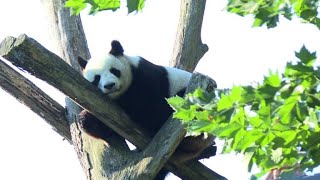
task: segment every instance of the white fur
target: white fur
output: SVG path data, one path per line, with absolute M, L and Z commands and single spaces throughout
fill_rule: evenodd
M 130 64 L 137 68 L 141 59 L 141 57 L 137 56 L 130 56 L 124 55 L 123 58 L 124 58 L 128 61 L 129 61 Z
M 165 67 L 166 71 L 167 69 L 169 84 L 169 96 L 171 97 L 175 95 L 181 90 L 186 87 L 187 87 L 189 81 L 190 81 L 192 74 L 192 73 L 175 68 L 169 67 Z
M 103 57 L 97 58 L 93 58 L 89 60 L 83 72 L 83 75 L 88 81 L 93 82 L 95 77 L 95 75 L 100 75 L 100 80 L 98 84 L 98 88 L 103 92 L 107 94 L 111 98 L 116 98 L 124 92 L 126 91 L 130 84 L 132 79 L 132 76 L 130 68 L 128 61 L 122 60 L 117 58 L 110 54 L 107 54 L 109 55 Z M 111 73 L 110 72 L 110 68 L 113 68 L 112 67 L 117 69 L 120 70 L 121 74 L 120 78 L 117 77 Z M 110 90 L 109 90 L 103 87 L 106 85 L 111 83 L 115 83 L 115 87 Z

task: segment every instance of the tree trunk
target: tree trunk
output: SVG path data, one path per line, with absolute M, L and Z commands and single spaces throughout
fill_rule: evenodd
M 57 54 L 79 72 L 80 72 L 80 68 L 78 64 L 77 59 L 79 56 L 85 59 L 89 59 L 90 55 L 81 21 L 80 16 L 70 16 L 70 10 L 64 7 L 65 0 L 42 0 L 42 3 L 47 12 L 48 20 L 49 20 L 48 29 L 51 29 L 52 39 L 56 46 L 56 54 Z M 112 171 L 119 165 L 118 163 L 119 151 L 109 146 L 106 146 L 103 141 L 96 141 L 82 132 L 77 121 L 79 119 L 80 107 L 68 98 L 66 98 L 67 117 L 70 124 L 70 129 L 74 146 L 83 169 L 88 180 L 89 179 L 105 179 L 105 169 Z M 114 135 L 112 141 L 120 147 L 123 147 L 124 139 Z M 102 166 L 105 166 L 109 168 L 99 168 Z M 109 158 L 114 157 L 116 158 Z
M 208 46 L 202 43 L 201 38 L 201 31 L 206 2 L 206 0 L 182 0 L 181 2 L 179 23 L 176 36 L 175 44 L 171 60 L 169 65 L 191 72 L 193 72 L 196 66 L 199 61 L 208 50 Z

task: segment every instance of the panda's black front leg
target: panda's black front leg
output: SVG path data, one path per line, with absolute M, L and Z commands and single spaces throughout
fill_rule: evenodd
M 111 137 L 113 133 L 113 131 L 103 123 L 101 121 L 86 110 L 83 110 L 79 115 L 79 122 L 81 129 L 85 131 L 88 134 L 96 138 L 101 139 L 107 141 L 107 139 Z

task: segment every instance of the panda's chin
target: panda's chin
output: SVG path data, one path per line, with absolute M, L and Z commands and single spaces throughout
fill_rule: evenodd
M 114 99 L 115 99 L 120 96 L 120 88 L 117 88 L 115 89 L 110 90 L 106 91 L 105 89 L 104 94 L 106 94 L 109 98 Z
M 109 92 L 111 93 L 107 93 L 107 96 L 111 99 L 116 99 L 121 95 L 117 92 Z

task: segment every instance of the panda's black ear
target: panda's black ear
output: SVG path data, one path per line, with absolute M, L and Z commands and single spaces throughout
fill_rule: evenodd
M 78 62 L 81 68 L 81 69 L 85 69 L 86 65 L 87 65 L 87 61 L 83 59 L 83 58 L 79 56 L 78 58 Z
M 111 49 L 109 53 L 115 56 L 122 56 L 124 51 L 122 46 L 119 41 L 115 40 L 114 39 L 111 43 Z

